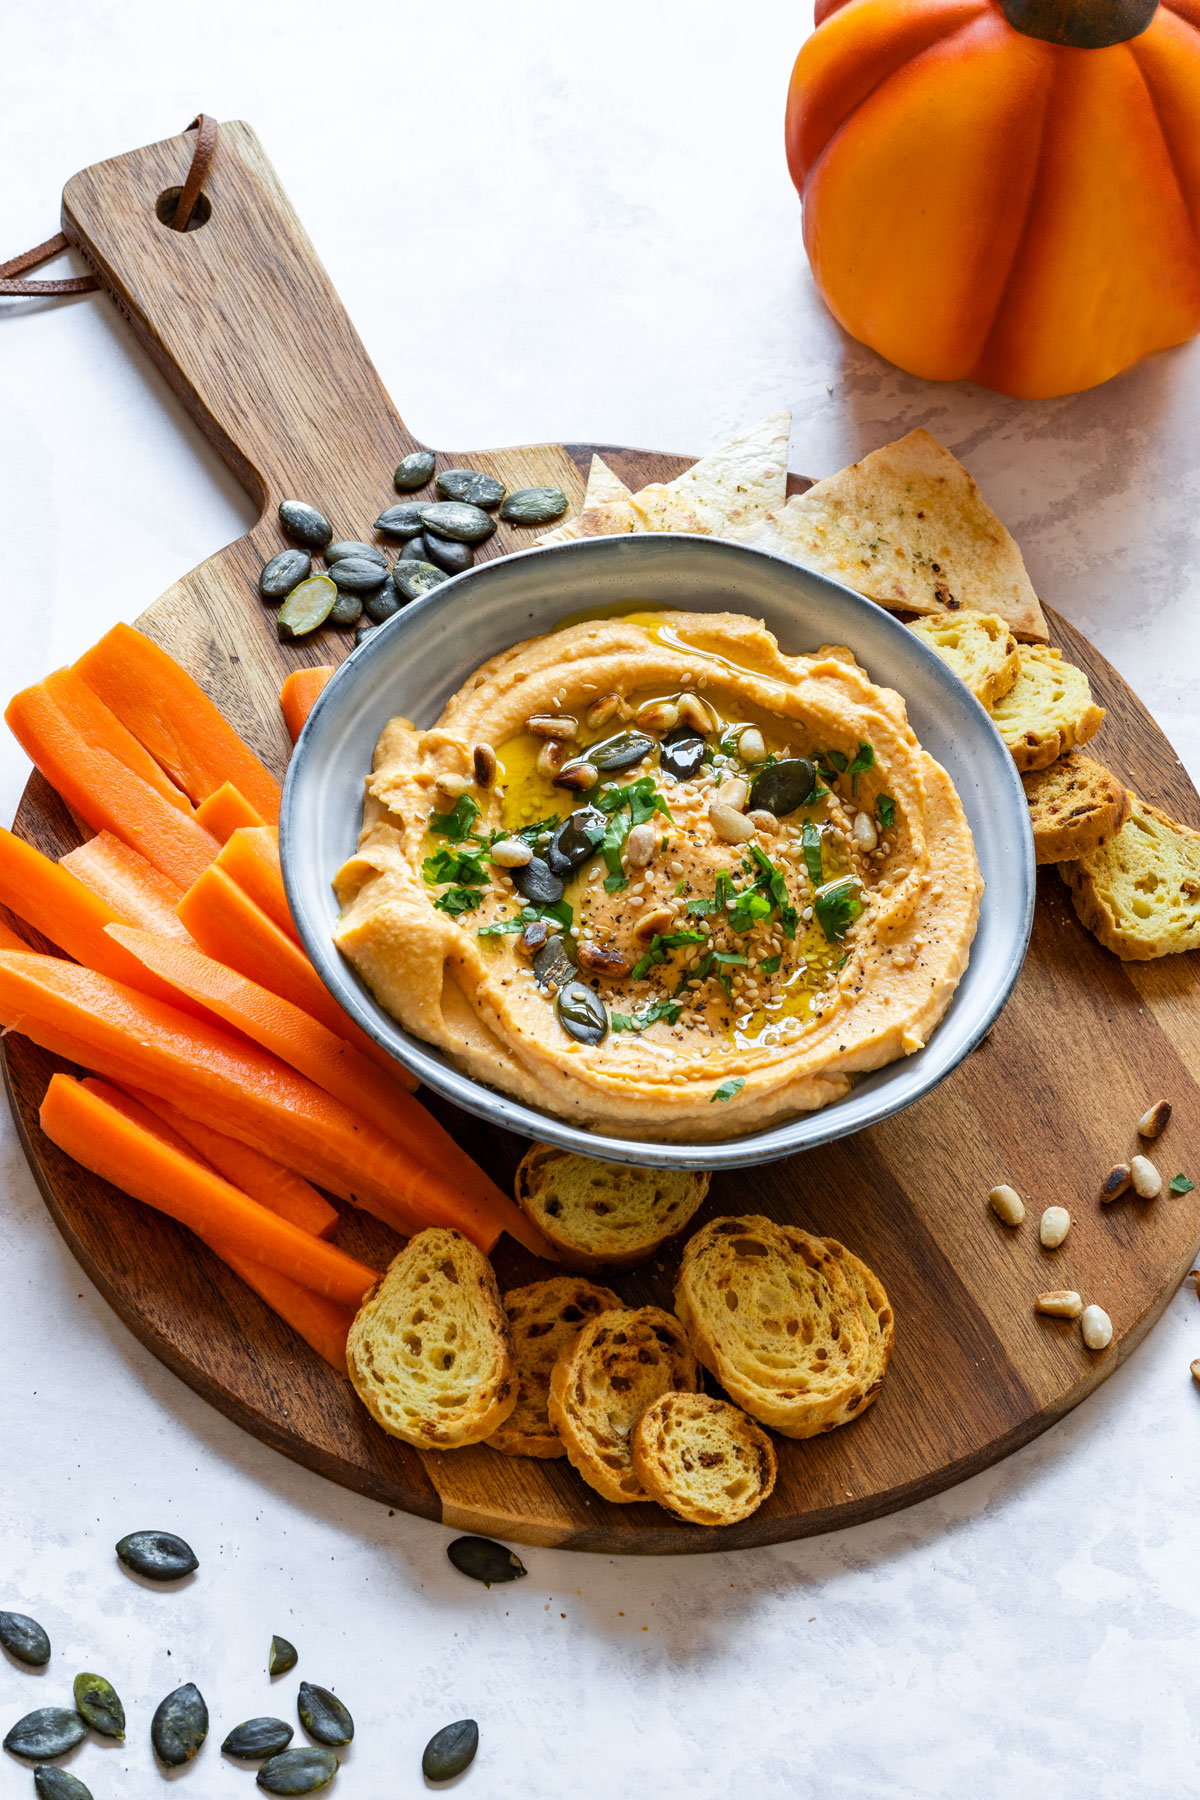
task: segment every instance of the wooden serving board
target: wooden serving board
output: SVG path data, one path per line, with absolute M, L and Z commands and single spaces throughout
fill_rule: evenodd
M 921 1498 L 979 1471 L 1035 1436 L 1083 1399 L 1137 1345 L 1191 1265 L 1200 1230 L 1200 1193 L 1099 1209 L 1094 1193 L 1106 1169 L 1135 1150 L 1134 1121 L 1149 1102 L 1169 1098 L 1176 1114 L 1155 1155 L 1166 1175 L 1190 1166 L 1200 1139 L 1200 1014 L 1195 956 L 1123 966 L 1081 929 L 1055 872 L 1043 871 L 1031 950 L 1013 997 L 985 1044 L 930 1097 L 878 1127 L 782 1163 L 720 1175 L 701 1216 L 759 1211 L 844 1240 L 877 1269 L 896 1307 L 898 1345 L 881 1399 L 858 1423 L 806 1444 L 782 1441 L 776 1493 L 750 1521 L 719 1533 L 680 1524 L 652 1506 L 612 1507 L 588 1490 L 566 1463 L 507 1459 L 485 1449 L 419 1454 L 380 1432 L 348 1387 L 188 1233 L 83 1172 L 40 1135 L 36 1112 L 55 1062 L 18 1036 L 6 1041 L 8 1085 L 23 1142 L 51 1213 L 84 1269 L 141 1341 L 200 1394 L 266 1443 L 336 1481 L 409 1512 L 507 1538 L 601 1552 L 679 1552 L 758 1545 L 856 1523 Z M 300 646 L 281 647 L 254 585 L 261 563 L 282 545 L 274 508 L 285 497 L 309 498 L 331 518 L 337 536 L 362 536 L 393 495 L 390 474 L 399 457 L 419 444 L 395 412 L 252 131 L 234 123 L 221 128 L 206 225 L 181 236 L 157 223 L 155 199 L 184 178 L 192 140 L 181 136 L 84 171 L 64 191 L 63 224 L 164 374 L 263 508 L 259 525 L 171 587 L 138 621 L 200 680 L 263 758 L 281 773 L 289 750 L 276 699 L 281 678 L 299 663 L 338 660 L 350 641 L 334 631 Z M 1050 614 L 1054 640 L 1088 671 L 1108 714 L 1101 755 L 1146 796 L 1200 827 L 1200 801 L 1152 719 L 1110 666 L 1064 621 Z M 577 503 L 593 446 L 549 444 L 441 457 L 492 471 L 508 486 L 560 484 Z M 1117 1335 L 1106 1354 L 1088 1353 L 1074 1324 L 1034 1316 L 1032 1297 L 1046 1287 L 1073 1287 L 1111 1312 Z M 77 822 L 36 775 L 18 809 L 17 830 L 52 855 L 79 841 Z M 503 1185 L 509 1181 L 523 1145 L 431 1097 L 429 1105 Z M 679 473 L 688 459 L 603 446 L 605 456 L 632 487 Z M 338 1241 L 381 1267 L 397 1242 L 381 1224 L 348 1210 Z M 669 1303 L 675 1253 L 615 1282 L 629 1301 Z M 1002 1179 L 1031 1197 L 1026 1225 L 1013 1233 L 992 1217 L 984 1197 Z M 1037 1215 L 1050 1202 L 1069 1205 L 1075 1225 L 1059 1253 L 1038 1248 Z M 539 1265 L 505 1239 L 496 1263 L 503 1287 L 534 1278 Z M 492 557 L 529 543 L 535 534 L 502 526 L 480 553 Z

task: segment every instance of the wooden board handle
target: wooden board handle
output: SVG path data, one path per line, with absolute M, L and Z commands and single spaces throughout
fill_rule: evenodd
M 348 445 L 377 459 L 385 506 L 393 465 L 418 442 L 407 433 L 254 132 L 243 122 L 221 124 L 215 158 L 202 192 L 211 209 L 203 223 L 178 233 L 162 223 L 155 208 L 163 194 L 182 185 L 196 140 L 191 132 L 90 167 L 70 179 L 63 193 L 62 225 L 161 371 L 264 512 L 286 497 L 309 499 L 333 517 L 343 500 L 362 490 L 363 470 L 344 470 Z

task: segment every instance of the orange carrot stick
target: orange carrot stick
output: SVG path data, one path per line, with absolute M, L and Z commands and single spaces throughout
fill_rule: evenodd
M 121 1190 L 219 1243 L 231 1253 L 263 1264 L 347 1307 L 356 1307 L 378 1278 L 377 1273 L 336 1247 L 314 1237 L 271 1212 L 131 1118 L 92 1084 L 87 1087 L 70 1077 L 56 1073 L 52 1078 L 39 1114 L 44 1133 L 68 1155 Z
M 28 952 L 33 948 L 11 928 L 6 921 L 0 918 L 0 950 L 9 950 L 21 952 Z
M 45 677 L 40 685 L 58 709 L 89 745 L 109 752 L 177 809 L 192 817 L 193 809 L 187 796 L 173 782 L 136 738 L 72 668 L 62 668 Z
M 226 782 L 199 804 L 196 810 L 196 821 L 224 844 L 239 827 L 264 827 L 263 819 L 231 782 Z
M 276 828 L 238 829 L 230 836 L 216 860 L 216 866 L 224 871 L 282 931 L 298 943 L 299 939 L 287 899 L 282 876 Z
M 185 890 L 171 881 L 142 856 L 111 833 L 104 830 L 60 858 L 59 862 L 110 906 L 116 914 L 133 926 L 189 942 L 190 937 L 175 911 Z
M 77 672 L 194 802 L 204 801 L 227 781 L 232 783 L 266 822 L 278 822 L 280 786 L 199 686 L 168 653 L 142 633 L 122 623 L 111 630 L 74 665 Z
M 291 739 L 294 745 L 314 705 L 335 671 L 334 666 L 319 666 L 296 669 L 287 676 L 280 690 L 280 701 L 284 719 Z
M 91 742 L 63 713 L 43 684 L 36 684 L 13 697 L 4 716 L 23 749 L 62 798 L 95 832 L 108 830 L 143 855 L 162 873 L 186 888 L 219 852 L 219 843 L 154 787 L 128 768 L 111 749 Z

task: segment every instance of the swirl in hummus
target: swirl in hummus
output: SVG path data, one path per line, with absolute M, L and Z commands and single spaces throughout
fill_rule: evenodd
M 712 1139 L 742 1134 L 842 1098 L 854 1077 L 921 1048 L 944 1014 L 965 967 L 978 918 L 982 882 L 964 809 L 946 772 L 917 744 L 899 694 L 873 684 L 844 647 L 787 657 L 761 623 L 735 614 L 637 613 L 584 622 L 518 645 L 479 668 L 428 730 L 394 718 L 378 740 L 357 853 L 337 873 L 338 944 L 387 1011 L 471 1076 L 581 1126 L 645 1139 Z

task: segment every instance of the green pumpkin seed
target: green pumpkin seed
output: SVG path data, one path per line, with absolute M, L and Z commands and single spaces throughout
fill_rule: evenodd
M 474 552 L 471 544 L 438 537 L 427 530 L 424 536 L 428 559 L 450 575 L 461 573 L 473 566 Z
M 33 1761 L 42 1761 L 62 1756 L 75 1747 L 87 1736 L 88 1725 L 75 1710 L 58 1707 L 44 1707 L 30 1712 L 13 1725 L 3 1740 L 3 1748 L 15 1755 Z
M 359 624 L 355 631 L 354 643 L 356 648 L 362 645 L 378 628 L 376 623 L 369 620 Z
M 402 601 L 395 589 L 386 586 L 375 593 L 364 597 L 364 609 L 369 618 L 377 624 L 383 623 L 401 609 Z
M 75 1704 L 79 1713 L 96 1732 L 105 1737 L 123 1741 L 125 1734 L 125 1714 L 121 1700 L 110 1683 L 98 1674 L 84 1672 L 76 1676 L 73 1686 Z
M 552 983 L 557 988 L 575 980 L 576 970 L 567 947 L 569 940 L 558 934 L 550 936 L 534 957 L 532 965 L 535 977 L 539 987 L 547 987 Z
M 273 556 L 262 568 L 259 578 L 259 590 L 262 597 L 268 600 L 281 600 L 312 573 L 312 560 L 308 551 L 296 548 L 288 548 Z
M 403 540 L 418 535 L 422 529 L 421 514 L 424 502 L 406 502 L 388 508 L 375 520 L 375 528 L 390 537 Z
M 337 1773 L 339 1766 L 338 1759 L 330 1749 L 299 1748 L 286 1750 L 262 1765 L 256 1778 L 257 1785 L 268 1793 L 287 1796 L 304 1795 L 316 1792 L 328 1785 Z
M 441 537 L 467 543 L 479 542 L 493 534 L 497 524 L 490 515 L 479 507 L 456 501 L 445 501 L 422 505 L 420 509 L 420 519 L 423 527 Z
M 189 1682 L 175 1690 L 161 1701 L 154 1714 L 151 1725 L 152 1745 L 159 1760 L 168 1766 L 181 1766 L 193 1759 L 205 1740 L 209 1727 L 208 1709 L 197 1687 Z
M 392 579 L 397 593 L 405 599 L 416 599 L 448 579 L 446 573 L 428 562 L 410 562 L 398 561 L 392 570 Z
M 547 524 L 559 517 L 567 510 L 568 502 L 566 495 L 561 489 L 553 487 L 530 487 L 514 491 L 508 495 L 500 510 L 500 517 L 508 522 L 529 525 Z
M 640 732 L 629 730 L 616 735 L 600 743 L 589 746 L 586 759 L 595 767 L 605 773 L 622 772 L 634 767 L 643 760 L 655 746 L 655 740 Z
M 128 1568 L 147 1579 L 162 1582 L 177 1580 L 199 1568 L 198 1561 L 189 1545 L 181 1538 L 172 1533 L 160 1531 L 141 1531 L 122 1538 L 115 1546 L 118 1559 Z
M 330 565 L 338 561 L 352 559 L 366 559 L 375 561 L 387 567 L 386 557 L 379 547 L 357 540 L 345 540 L 329 544 L 325 551 L 325 561 Z
M 334 582 L 327 575 L 313 576 L 298 585 L 286 599 L 277 617 L 277 630 L 280 641 L 290 641 L 309 633 L 325 623 L 337 599 L 338 590 Z
M 476 1536 L 465 1536 L 452 1541 L 447 1548 L 447 1555 L 453 1566 L 465 1575 L 489 1586 L 519 1579 L 527 1574 L 526 1568 L 513 1551 L 496 1541 Z
M 422 1759 L 422 1772 L 426 1779 L 432 1781 L 447 1781 L 462 1773 L 473 1761 L 478 1749 L 479 1734 L 476 1720 L 464 1719 L 444 1727 L 431 1738 L 425 1749 Z
M 332 563 L 327 574 L 340 591 L 363 593 L 372 591 L 386 581 L 389 570 L 385 560 L 359 557 L 347 558 Z
M 810 798 L 816 783 L 816 773 L 813 763 L 805 758 L 786 758 L 766 767 L 756 777 L 751 785 L 748 804 L 750 810 L 765 810 L 780 818 L 787 816 Z
M 277 512 L 284 531 L 297 543 L 311 549 L 323 549 L 332 540 L 332 528 L 322 514 L 308 503 L 294 500 L 281 502 Z
M 314 1684 L 302 1682 L 299 1689 L 298 1712 L 301 1722 L 308 1734 L 323 1745 L 339 1747 L 350 1743 L 354 1735 L 354 1723 L 348 1709 L 332 1692 Z
M 31 1667 L 41 1667 L 48 1663 L 51 1655 L 51 1645 L 48 1635 L 40 1624 L 29 1616 L 13 1612 L 0 1612 L 0 1645 L 19 1661 Z
M 279 1754 L 287 1748 L 294 1734 L 294 1728 L 278 1718 L 263 1716 L 243 1722 L 230 1732 L 221 1746 L 223 1753 L 241 1760 L 261 1760 Z
M 394 487 L 401 492 L 413 491 L 427 484 L 434 472 L 435 460 L 434 453 L 427 451 L 415 451 L 404 457 L 396 468 L 394 475 Z
M 269 1654 L 269 1673 L 273 1676 L 286 1672 L 296 1666 L 298 1659 L 298 1653 L 294 1645 L 285 1638 L 273 1634 Z
M 571 981 L 559 989 L 555 999 L 555 1009 L 560 1024 L 566 1033 L 576 1041 L 592 1047 L 600 1044 L 608 1034 L 609 1022 L 607 1010 L 603 1003 L 590 987 L 579 981 Z
M 345 592 L 339 591 L 338 596 L 328 615 L 328 624 L 342 626 L 356 625 L 362 616 L 364 597 L 361 593 Z
M 429 561 L 426 545 L 426 540 L 424 534 L 419 534 L 407 542 L 400 554 L 400 560 L 407 561 Z
M 34 1774 L 35 1792 L 39 1800 L 94 1800 L 91 1792 L 81 1780 L 69 1771 L 47 1765 L 35 1767 Z
M 446 499 L 468 503 L 483 509 L 493 509 L 502 503 L 505 493 L 505 487 L 492 476 L 479 471 L 459 468 L 442 471 L 436 478 L 437 491 Z

